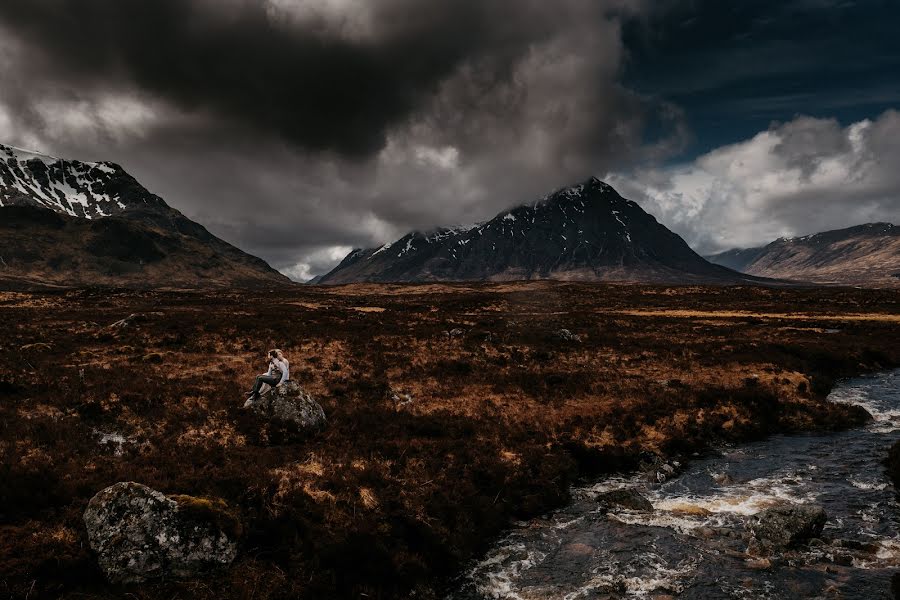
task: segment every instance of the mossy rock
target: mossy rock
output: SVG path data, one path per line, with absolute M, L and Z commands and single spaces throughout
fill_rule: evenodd
M 169 499 L 176 501 L 178 513 L 184 517 L 195 521 L 212 523 L 225 534 L 234 539 L 238 539 L 242 537 L 244 531 L 242 522 L 239 513 L 230 507 L 223 500 L 218 498 L 198 497 L 186 495 L 170 495 Z
M 92 498 L 84 514 L 90 545 L 97 555 L 99 565 L 110 581 L 118 583 L 134 583 L 156 578 L 194 578 L 229 565 L 235 557 L 242 528 L 239 516 L 221 500 L 186 496 L 169 497 L 144 485 L 131 482 L 120 482 L 101 491 Z

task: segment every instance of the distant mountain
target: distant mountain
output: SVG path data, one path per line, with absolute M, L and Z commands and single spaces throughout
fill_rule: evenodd
M 494 281 L 544 279 L 588 281 L 622 281 L 676 283 L 734 283 L 759 281 L 710 263 L 698 255 L 678 236 L 659 223 L 635 203 L 623 198 L 608 184 L 593 178 L 583 183 L 562 189 L 534 203 L 503 212 L 488 222 L 471 227 L 444 228 L 427 233 L 413 232 L 392 243 L 373 249 L 353 251 L 332 271 L 321 279 L 319 283 L 454 281 L 481 280 Z
M 731 250 L 707 257 L 711 262 L 755 276 L 795 280 L 826 284 L 838 284 L 880 287 L 900 287 L 900 227 L 887 223 L 873 223 L 796 238 L 781 238 L 763 247 Z
M 745 249 L 736 248 L 712 255 L 706 255 L 705 258 L 711 262 L 739 272 L 745 272 L 745 269 L 763 253 L 765 247 L 757 247 Z
M 4 287 L 31 287 L 99 285 L 149 288 L 162 287 L 199 287 L 288 283 L 288 279 L 257 258 L 245 253 L 216 237 L 148 191 L 118 165 L 106 162 L 92 163 L 61 159 L 0 144 L 0 284 Z

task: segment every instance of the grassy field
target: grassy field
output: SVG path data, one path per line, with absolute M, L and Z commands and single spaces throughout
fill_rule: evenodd
M 848 427 L 865 418 L 859 411 L 823 402 L 836 378 L 900 365 L 900 291 L 841 289 L 691 288 L 536 283 L 483 285 L 360 286 L 215 293 L 88 290 L 37 294 L 0 292 L 0 582 L 0 598 L 236 598 L 431 598 L 513 520 L 537 515 L 565 502 L 574 479 L 634 468 L 659 456 L 687 456 L 717 442 L 747 440 L 775 432 Z M 245 534 L 232 569 L 198 581 L 157 583 L 123 588 L 107 585 L 88 547 L 81 515 L 92 494 L 121 480 L 141 482 L 165 493 L 222 497 L 243 517 Z M 326 432 L 307 438 L 261 422 L 238 408 L 256 373 L 265 369 L 265 350 L 280 346 L 292 361 L 292 375 L 321 401 L 330 421 Z M 135 314 L 124 328 L 110 325 Z M 563 328 L 581 339 L 565 339 Z

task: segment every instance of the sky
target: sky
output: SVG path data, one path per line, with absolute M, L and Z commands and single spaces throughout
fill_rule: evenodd
M 353 248 L 376 246 L 414 230 L 477 222 L 595 174 L 706 253 L 873 221 L 900 221 L 900 3 L 890 0 L 308 0 L 2 0 L 0 14 L 0 142 L 70 158 L 115 161 L 169 203 L 222 238 L 258 256 L 298 281 L 328 271 Z

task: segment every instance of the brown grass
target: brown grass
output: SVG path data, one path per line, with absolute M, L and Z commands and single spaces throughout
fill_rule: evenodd
M 900 364 L 898 292 L 848 289 L 676 288 L 539 282 L 534 284 L 375 286 L 209 294 L 82 290 L 41 294 L 0 294 L 0 591 L 4 597 L 55 598 L 358 598 L 435 597 L 444 583 L 514 519 L 537 515 L 567 501 L 569 484 L 578 476 L 633 468 L 654 455 L 682 455 L 724 441 L 741 441 L 779 431 L 845 427 L 860 420 L 859 412 L 822 402 L 836 378 Z M 156 583 L 126 588 L 107 585 L 88 546 L 81 515 L 92 494 L 119 480 L 135 480 L 171 495 L 224 500 L 243 530 L 241 553 L 230 571 L 201 581 Z M 265 367 L 265 351 L 282 347 L 292 360 L 292 375 L 321 401 L 330 421 L 326 431 L 310 438 L 261 422 L 240 410 L 242 394 Z M 563 327 L 580 336 L 581 342 L 567 342 L 555 334 Z M 132 314 L 144 315 L 126 328 L 108 326 Z

